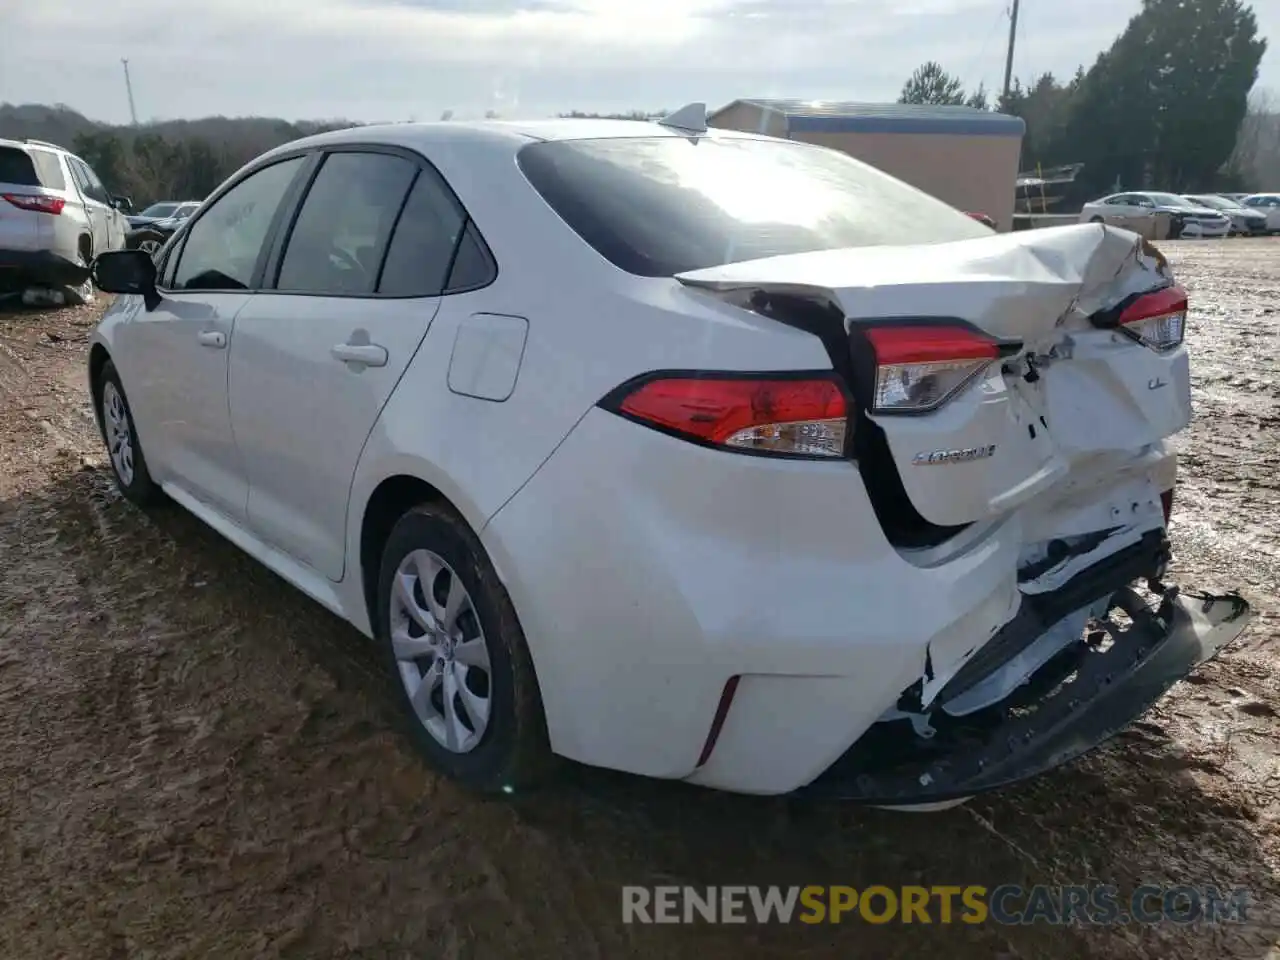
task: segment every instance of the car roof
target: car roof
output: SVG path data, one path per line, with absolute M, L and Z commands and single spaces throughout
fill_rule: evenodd
M 646 137 L 689 138 L 689 132 L 665 127 L 655 122 L 585 118 L 560 118 L 545 120 L 515 121 L 448 121 L 382 124 L 355 127 L 318 134 L 282 145 L 264 156 L 304 148 L 354 143 L 395 145 L 423 151 L 445 146 L 454 152 L 464 153 L 470 151 L 487 152 L 494 149 L 506 149 L 513 152 L 529 142 Z M 741 139 L 748 136 L 734 131 L 709 129 L 702 137 Z

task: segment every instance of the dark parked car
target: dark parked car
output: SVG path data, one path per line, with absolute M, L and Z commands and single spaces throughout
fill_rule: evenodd
M 130 228 L 137 229 L 161 221 L 172 219 L 186 220 L 199 206 L 199 201 L 164 201 L 152 204 L 138 213 L 130 215 L 128 219 Z
M 153 204 L 136 217 L 130 217 L 131 227 L 125 238 L 126 248 L 143 250 L 154 256 L 160 251 L 168 240 L 200 206 L 199 202 L 183 202 L 181 203 L 161 203 Z

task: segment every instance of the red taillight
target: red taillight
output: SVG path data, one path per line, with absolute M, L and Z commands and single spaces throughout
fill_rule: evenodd
M 621 397 L 603 402 L 605 406 L 637 422 L 702 443 L 743 451 L 810 457 L 843 457 L 849 409 L 843 391 L 833 377 L 791 378 L 751 378 L 713 374 L 655 377 L 622 392 Z
M 3 199 L 18 208 L 29 211 L 57 215 L 61 213 L 65 205 L 64 198 L 35 195 L 3 194 Z
M 1170 523 L 1174 499 L 1174 489 L 1172 488 L 1161 493 L 1161 500 L 1166 527 Z
M 1118 320 L 1121 330 L 1134 339 L 1157 351 L 1162 352 L 1174 349 L 1183 342 L 1188 302 L 1186 291 L 1180 286 L 1174 285 L 1138 297 L 1120 313 Z
M 1001 344 L 979 332 L 963 326 L 903 324 L 868 328 L 865 334 L 875 356 L 876 371 L 873 409 L 878 413 L 923 413 L 935 409 L 951 399 L 1001 355 Z

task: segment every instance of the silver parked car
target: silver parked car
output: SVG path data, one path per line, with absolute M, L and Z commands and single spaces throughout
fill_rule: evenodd
M 30 287 L 79 287 L 87 282 L 89 266 L 96 254 L 122 248 L 129 225 L 122 211 L 132 207 L 127 198 L 112 196 L 92 168 L 80 158 L 56 145 L 33 140 L 17 141 L 0 139 L 0 292 L 21 290 Z
M 1223 195 L 1204 194 L 1206 195 L 1185 195 L 1184 199 L 1199 206 L 1213 209 L 1228 217 L 1231 221 L 1230 233 L 1244 235 L 1266 234 L 1269 230 L 1265 211 L 1259 210 L 1244 206 L 1240 203 Z

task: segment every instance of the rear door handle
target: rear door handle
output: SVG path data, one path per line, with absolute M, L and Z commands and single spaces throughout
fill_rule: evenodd
M 222 349 L 226 347 L 227 340 L 225 334 L 220 331 L 203 331 L 198 334 L 198 340 L 201 345 L 218 349 Z
M 331 348 L 331 355 L 336 359 L 349 364 L 359 364 L 370 367 L 380 367 L 385 366 L 388 360 L 388 353 L 384 347 L 374 344 L 362 344 L 345 343 L 336 345 Z

